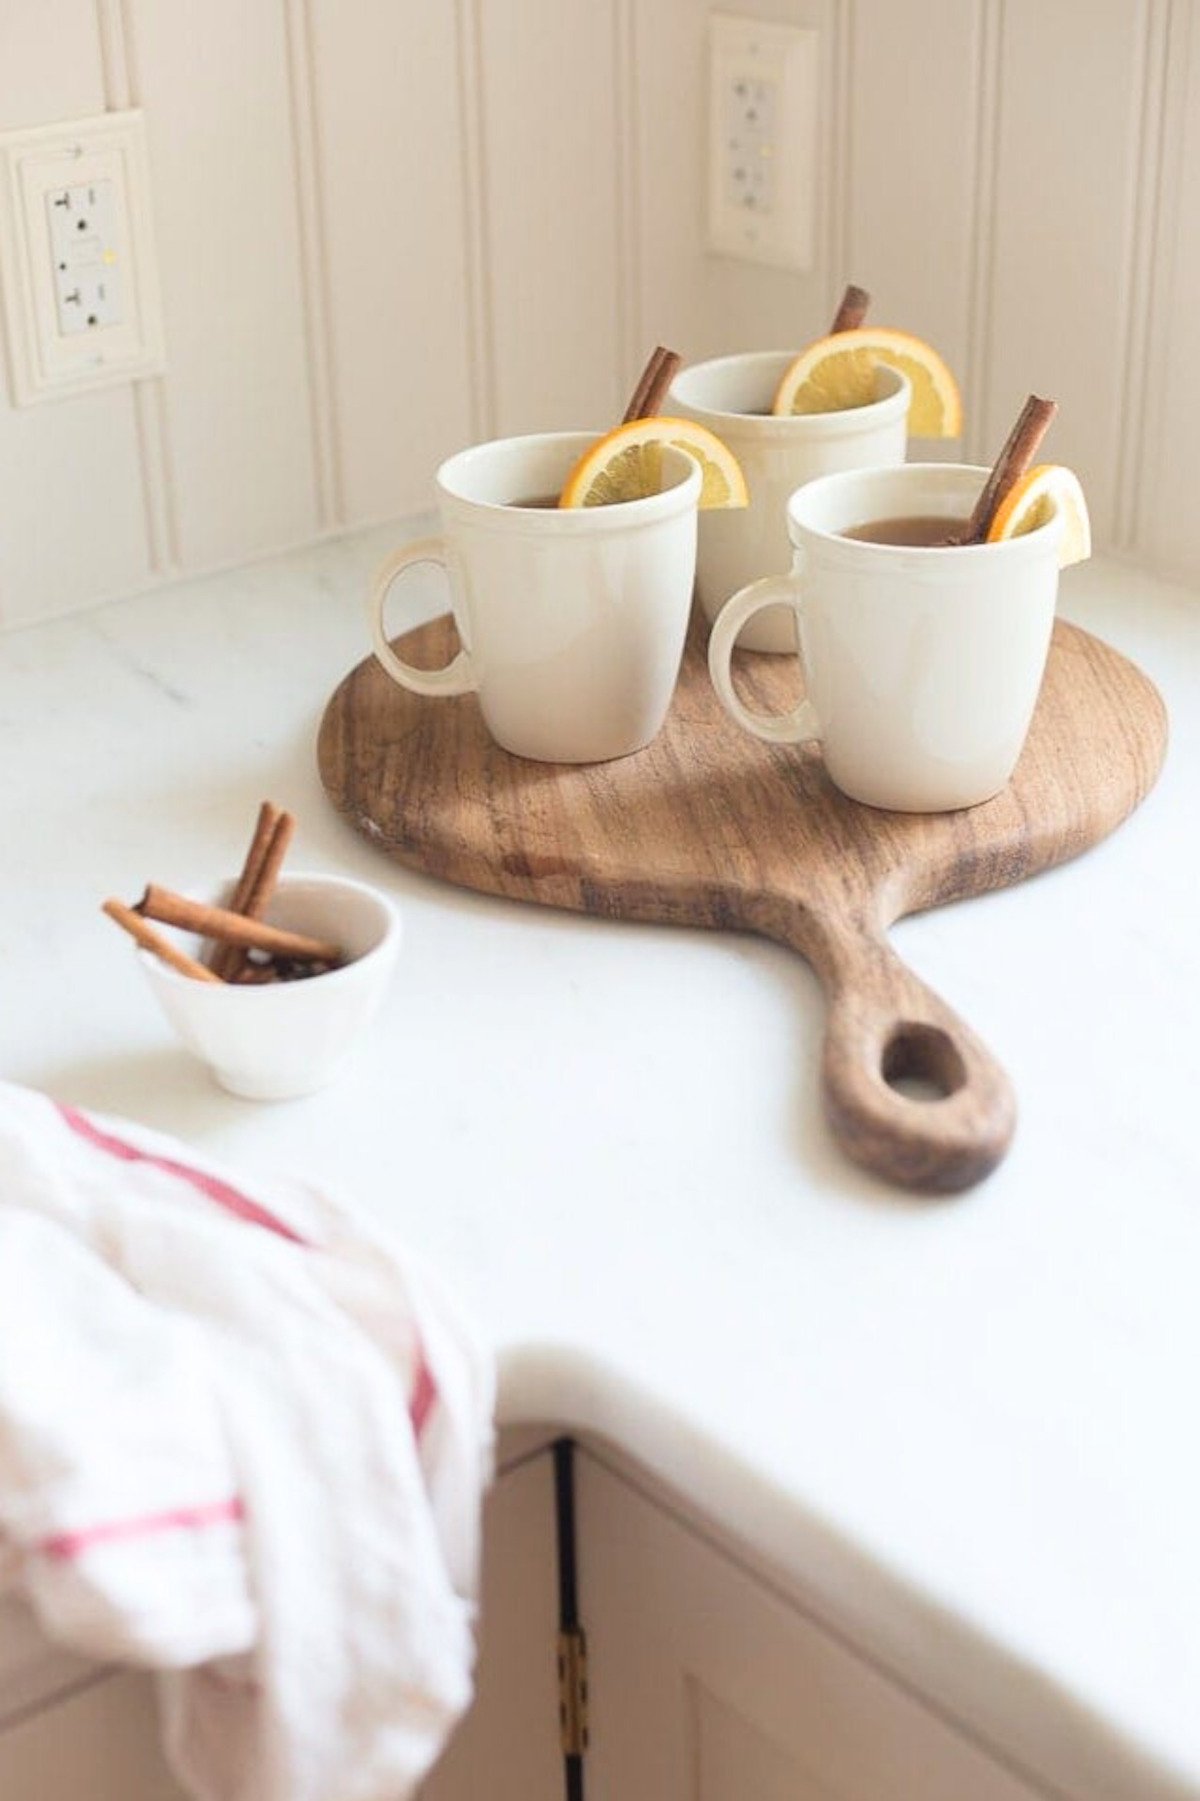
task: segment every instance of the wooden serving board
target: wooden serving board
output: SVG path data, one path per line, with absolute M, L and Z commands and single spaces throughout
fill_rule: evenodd
M 1153 786 L 1166 750 L 1167 714 L 1155 687 L 1128 660 L 1083 630 L 1058 622 L 1031 732 L 1015 776 L 1004 793 L 982 806 L 950 814 L 901 816 L 848 801 L 830 784 L 815 746 L 776 748 L 746 735 L 723 711 L 709 682 L 703 631 L 694 629 L 670 715 L 656 742 L 633 758 L 587 766 L 548 765 L 515 758 L 490 740 L 474 696 L 433 700 L 402 691 L 370 656 L 345 678 L 326 707 L 317 743 L 321 779 L 334 805 L 377 846 L 430 875 L 487 893 L 614 918 L 755 931 L 797 950 L 814 966 L 829 1007 L 822 1076 L 827 1116 L 847 1155 L 884 1178 L 907 1187 L 944 1192 L 965 1188 L 988 1174 L 1006 1152 L 1016 1120 L 1011 1084 L 977 1037 L 890 950 L 886 928 L 904 914 L 1005 886 L 1079 854 L 1117 827 Z M 798 668 L 793 658 L 739 653 L 740 682 L 751 705 L 769 713 L 794 703 Z M 430 667 L 446 661 L 457 640 L 444 619 L 405 636 L 404 654 Z M 936 1093 L 915 1099 L 908 1077 Z

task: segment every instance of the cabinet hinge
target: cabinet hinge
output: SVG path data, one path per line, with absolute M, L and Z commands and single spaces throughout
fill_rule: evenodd
M 581 1757 L 588 1745 L 588 1702 L 586 1637 L 581 1627 L 560 1631 L 557 1643 L 557 1655 L 561 1741 L 564 1755 Z

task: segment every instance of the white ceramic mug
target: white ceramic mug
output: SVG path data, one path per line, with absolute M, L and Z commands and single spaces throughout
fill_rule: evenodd
M 389 557 L 375 577 L 368 605 L 375 655 L 393 680 L 418 694 L 437 697 L 477 691 L 485 723 L 497 743 L 514 754 L 542 761 L 573 763 L 611 760 L 639 751 L 655 737 L 665 719 L 681 664 L 694 586 L 700 471 L 694 460 L 676 449 L 664 449 L 661 492 L 637 500 L 587 508 L 521 504 L 557 496 L 578 456 L 596 440 L 598 433 L 556 433 L 494 441 L 457 453 L 438 468 L 436 482 L 443 535 L 404 546 Z M 389 642 L 383 618 L 388 591 L 404 569 L 421 562 L 441 563 L 449 576 L 453 609 L 463 648 L 446 668 L 427 672 L 404 662 Z
M 905 376 L 881 365 L 877 374 L 878 398 L 870 405 L 828 413 L 775 417 L 769 413 L 775 390 L 796 352 L 769 351 L 731 355 L 685 368 L 675 378 L 667 405 L 669 411 L 704 424 L 728 445 L 743 468 L 751 498 L 747 509 L 705 511 L 700 520 L 696 596 L 710 622 L 733 593 L 755 579 L 788 571 L 790 560 L 786 510 L 789 497 L 798 486 L 821 475 L 845 469 L 903 463 L 911 388 Z M 758 615 L 742 636 L 742 648 L 781 652 L 796 651 L 794 620 L 789 609 L 777 606 Z
M 1056 517 L 1027 535 L 989 544 L 934 549 L 865 542 L 842 534 L 867 522 L 925 516 L 965 522 L 989 471 L 964 465 L 910 464 L 898 468 L 855 471 L 824 477 L 796 491 L 788 505 L 788 524 L 795 557 L 791 574 L 756 582 L 726 603 L 710 635 L 708 666 L 725 709 L 749 732 L 776 745 L 819 740 L 828 776 L 847 796 L 870 805 L 899 811 L 945 811 L 979 804 L 1003 789 L 1018 761 L 1040 688 L 1054 620 L 1061 521 Z M 789 605 L 797 620 L 807 697 L 793 712 L 776 718 L 755 714 L 744 705 L 732 685 L 731 656 L 740 630 L 763 606 Z

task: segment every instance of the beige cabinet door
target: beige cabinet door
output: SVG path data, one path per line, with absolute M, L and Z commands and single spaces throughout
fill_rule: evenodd
M 691 1528 L 584 1452 L 576 1458 L 581 1614 L 588 1636 L 591 1744 L 586 1763 L 586 1801 L 1025 1801 L 1036 1801 L 1038 1793 Z
M 53 1704 L 0 1734 L 0 1801 L 184 1801 L 184 1792 L 170 1776 L 160 1750 L 153 1683 L 147 1676 L 129 1673 L 101 1678 L 69 1698 Z
M 558 1602 L 552 1456 L 544 1451 L 499 1478 L 486 1501 L 480 1647 L 475 1701 L 421 1792 L 421 1801 L 563 1801 L 563 1762 L 559 1739 L 556 1658 Z
M 558 1734 L 556 1661 L 557 1597 L 552 1459 L 543 1451 L 498 1479 L 486 1503 L 482 1624 L 476 1700 L 420 1794 L 423 1801 L 563 1801 L 563 1766 Z M 184 1801 L 183 1792 L 170 1776 L 160 1751 L 153 1685 L 149 1678 L 134 1674 L 103 1676 L 0 1731 L 0 1801 Z

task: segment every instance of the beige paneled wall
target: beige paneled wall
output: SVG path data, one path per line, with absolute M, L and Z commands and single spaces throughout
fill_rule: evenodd
M 102 595 L 130 590 L 153 578 L 143 494 L 137 403 L 131 386 L 83 395 L 67 403 L 12 410 L 6 386 L 0 398 L 0 622 L 18 622 Z M 0 128 L 36 125 L 56 118 L 94 115 L 112 104 L 106 86 L 96 0 L 0 0 Z
M 236 0 L 164 5 L 161 0 L 124 0 L 121 9 L 131 100 L 145 110 L 170 369 L 162 384 L 164 453 L 173 557 L 187 569 L 239 560 L 260 548 L 294 542 L 312 533 L 319 524 L 309 397 L 310 376 L 301 300 L 303 275 L 284 7 Z
M 312 303 L 311 333 L 323 394 L 319 430 L 328 469 L 326 510 L 333 522 L 385 518 L 429 503 L 429 475 L 437 459 L 485 432 L 478 270 L 472 238 L 478 168 L 475 56 L 469 21 L 447 0 L 423 4 L 418 0 L 288 0 L 298 68 L 297 138 L 312 168 L 312 189 L 306 207 L 310 255 L 305 289 Z
M 500 434 L 580 426 L 608 418 L 618 406 L 623 369 L 621 186 L 617 177 L 616 130 L 620 81 L 615 24 L 621 9 L 582 0 L 529 4 L 527 0 L 484 0 L 479 9 L 479 98 L 482 115 L 484 224 L 483 261 L 487 273 L 490 347 L 496 428 Z
M 841 119 L 843 185 L 838 202 L 846 220 L 845 268 L 873 292 L 873 317 L 915 332 L 937 345 L 960 379 L 968 425 L 978 418 L 979 371 L 971 354 L 977 298 L 973 246 L 981 186 L 980 137 L 987 106 L 982 79 L 985 50 L 985 7 L 980 0 L 855 0 L 847 15 L 850 41 Z
M 1163 566 L 1200 575 L 1200 506 L 1197 491 L 1197 421 L 1200 417 L 1200 105 L 1200 25 L 1195 4 L 1171 6 L 1163 35 L 1161 100 L 1147 122 L 1147 166 L 1144 193 L 1149 248 L 1146 281 L 1150 302 L 1141 309 L 1141 328 L 1132 362 L 1133 383 L 1125 442 L 1131 474 L 1130 539 Z
M 1085 38 L 1081 39 L 1079 10 L 1060 0 L 1007 0 L 995 9 L 1000 20 L 992 79 L 999 95 L 983 156 L 992 164 L 992 193 L 979 248 L 986 298 L 979 322 L 982 387 L 979 423 L 989 446 L 1001 437 L 1027 391 L 1053 394 L 1062 409 L 1046 451 L 1078 468 L 1102 532 L 1111 537 L 1117 520 L 1122 410 L 1126 395 L 1135 241 L 1137 178 L 1144 137 L 1149 23 L 1156 9 L 1145 0 L 1088 0 Z
M 744 346 L 798 344 L 821 329 L 844 278 L 875 291 L 875 317 L 920 331 L 942 347 L 964 381 L 968 455 L 988 457 L 1030 387 L 1055 394 L 1063 412 L 1047 451 L 1080 469 L 1103 543 L 1167 569 L 1200 576 L 1200 510 L 1192 503 L 1188 428 L 1200 402 L 1200 237 L 1200 41 L 1189 0 L 763 0 L 721 8 L 819 28 L 823 52 L 816 266 L 795 274 L 715 257 L 705 250 L 706 0 L 0 0 L 0 130 L 137 104 L 146 112 L 169 358 L 163 379 L 18 410 L 0 393 L 0 623 L 14 624 L 358 524 L 425 509 L 434 465 L 454 447 L 495 432 L 609 421 L 655 340 L 695 357 Z
M 819 329 L 843 264 L 842 245 L 847 222 L 842 204 L 842 105 L 845 10 L 830 0 L 755 0 L 754 4 L 709 7 L 694 0 L 640 0 L 633 6 L 640 140 L 638 244 L 641 335 L 649 342 L 666 340 L 690 358 L 743 348 L 797 346 Z M 708 254 L 703 244 L 707 145 L 707 16 L 710 9 L 819 29 L 821 35 L 823 119 L 816 258 L 812 271 L 795 273 Z

